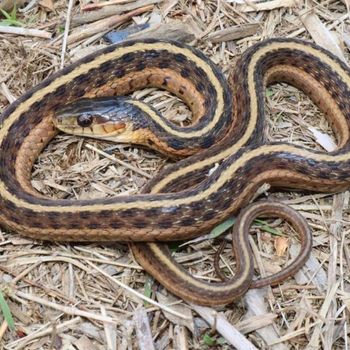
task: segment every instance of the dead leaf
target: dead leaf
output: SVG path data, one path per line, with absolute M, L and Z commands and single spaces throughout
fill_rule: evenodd
M 277 256 L 279 256 L 280 257 L 285 255 L 286 250 L 287 250 L 289 245 L 288 242 L 288 238 L 284 237 L 276 237 L 274 244 L 276 251 Z
M 260 21 L 255 23 L 250 23 L 237 25 L 211 32 L 208 36 L 208 38 L 211 42 L 216 43 L 228 41 L 235 40 L 256 34 L 260 30 L 261 26 Z
M 194 330 L 194 325 L 193 316 L 191 311 L 190 308 L 186 307 L 185 306 L 181 304 L 176 304 L 178 305 L 172 305 L 171 308 L 175 311 L 182 314 L 183 315 L 187 316 L 187 319 L 180 318 L 172 314 L 168 313 L 163 310 L 164 315 L 170 322 L 175 324 L 184 326 L 188 328 L 193 334 Z M 165 296 L 161 293 L 157 293 L 157 298 L 159 303 L 166 305 L 168 305 L 173 304 L 179 300 L 179 299 L 171 295 Z
M 40 6 L 45 10 L 49 12 L 51 12 L 55 10 L 53 1 L 51 0 L 40 0 L 39 3 Z
M 348 311 L 350 311 L 350 293 L 348 293 L 343 291 L 341 292 L 342 300 Z
M 85 335 L 84 335 L 78 339 L 78 340 L 74 342 L 74 346 L 79 350 L 97 350 L 98 348 L 96 345 L 91 342 L 89 338 Z
M 14 7 L 15 6 L 20 7 L 25 4 L 25 0 L 0 0 L 0 9 L 2 9 L 6 11 L 9 11 L 13 9 Z
M 315 128 L 313 127 L 309 127 L 309 129 L 312 133 L 317 143 L 323 147 L 327 152 L 330 152 L 334 151 L 337 147 L 332 138 L 327 134 L 321 132 Z
M 304 25 L 307 30 L 316 44 L 330 51 L 337 56 L 342 60 L 346 62 L 344 55 L 338 41 L 333 34 L 325 25 L 314 11 L 310 11 L 309 9 L 305 9 L 299 12 L 300 18 Z

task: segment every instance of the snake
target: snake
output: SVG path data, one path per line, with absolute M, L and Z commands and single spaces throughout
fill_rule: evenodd
M 155 40 L 130 41 L 110 46 L 80 60 L 58 72 L 27 92 L 4 111 L 0 118 L 0 223 L 4 228 L 35 239 L 66 241 L 131 241 L 135 257 L 142 262 L 142 266 L 163 283 L 171 291 L 187 300 L 208 305 L 231 302 L 251 284 L 251 255 L 244 241 L 246 234 L 240 234 L 238 255 L 241 262 L 241 276 L 233 281 L 211 284 L 195 280 L 176 265 L 162 241 L 181 240 L 195 237 L 211 229 L 249 203 L 258 188 L 267 182 L 274 187 L 321 192 L 336 192 L 346 190 L 350 185 L 349 112 L 350 75 L 347 65 L 331 53 L 311 43 L 296 39 L 282 39 L 276 38 L 263 41 L 247 49 L 232 70 L 227 82 L 216 66 L 201 52 L 180 43 Z M 138 135 L 146 133 L 148 137 L 141 137 L 142 144 L 177 157 L 188 156 L 163 170 L 151 180 L 144 192 L 138 195 L 89 200 L 72 200 L 46 198 L 33 189 L 30 180 L 33 163 L 42 150 L 57 133 L 55 114 L 61 107 L 82 100 L 82 106 L 95 98 L 102 100 L 109 96 L 120 96 L 145 87 L 163 88 L 182 98 L 192 111 L 194 123 L 184 128 L 172 124 L 142 102 L 124 100 L 130 107 L 145 111 L 153 120 L 148 124 L 131 125 L 125 120 L 117 123 L 117 127 L 102 127 L 105 133 L 112 129 L 116 140 L 124 132 L 136 131 Z M 284 82 L 295 86 L 309 96 L 329 120 L 337 140 L 337 150 L 327 153 L 284 142 L 267 142 L 265 132 L 264 87 L 275 82 Z M 283 208 L 279 214 L 294 224 L 295 213 L 284 214 Z M 85 116 L 79 124 L 89 123 L 95 116 Z

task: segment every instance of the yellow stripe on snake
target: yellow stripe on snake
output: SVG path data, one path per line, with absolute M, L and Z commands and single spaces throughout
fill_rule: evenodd
M 31 90 L 5 110 L 1 117 L 0 144 L 0 222 L 5 228 L 33 238 L 66 241 L 126 241 L 143 242 L 181 240 L 201 235 L 244 207 L 263 183 L 278 187 L 325 192 L 341 191 L 348 188 L 350 183 L 349 125 L 350 121 L 350 75 L 347 66 L 330 53 L 314 45 L 298 40 L 272 39 L 260 43 L 247 50 L 231 72 L 228 85 L 220 72 L 203 54 L 186 46 L 176 43 L 147 40 L 114 45 L 87 57 L 60 71 Z M 137 115 L 148 115 L 134 122 L 124 113 L 116 123 L 111 125 L 97 115 L 84 113 L 69 128 L 73 133 L 87 135 L 102 131 L 105 137 L 122 142 L 132 134 L 134 141 L 174 156 L 190 156 L 170 166 L 153 179 L 141 195 L 81 201 L 56 200 L 43 197 L 32 188 L 30 181 L 32 166 L 37 156 L 57 132 L 53 118 L 58 110 L 62 114 L 69 114 L 78 107 L 83 109 L 97 96 L 105 109 L 106 96 L 120 96 L 142 88 L 151 86 L 166 89 L 184 99 L 193 113 L 194 123 L 185 128 L 173 125 L 141 102 L 121 98 L 122 110 L 138 111 Z M 211 284 L 196 280 L 175 264 L 164 245 L 153 243 L 133 243 L 134 254 L 146 269 L 174 293 L 188 300 L 203 304 L 223 304 L 233 300 L 246 291 L 252 283 L 252 259 L 244 230 L 254 216 L 274 212 L 290 221 L 300 232 L 307 232 L 304 220 L 281 205 L 263 203 L 249 208 L 240 218 L 241 227 L 235 234 L 235 253 L 238 260 L 238 274 L 233 280 L 217 284 Z M 324 153 L 286 143 L 266 143 L 264 131 L 264 87 L 275 82 L 286 82 L 304 91 L 328 118 L 336 135 L 338 147 L 334 153 Z M 300 260 L 287 274 L 293 273 L 305 259 L 310 246 L 307 238 L 302 245 Z M 208 172 L 217 164 L 215 171 Z

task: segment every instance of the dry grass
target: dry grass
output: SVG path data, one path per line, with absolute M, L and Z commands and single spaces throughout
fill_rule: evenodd
M 143 345 L 139 330 L 150 326 L 147 341 L 153 340 L 156 349 L 204 349 L 211 344 L 219 349 L 234 349 L 215 329 L 221 330 L 222 322 L 210 328 L 199 315 L 205 317 L 201 310 L 171 296 L 138 267 L 126 245 L 64 244 L 31 241 L 7 232 L 0 232 L 0 271 L 1 284 L 16 324 L 16 331 L 8 331 L 4 322 L 0 330 L 1 347 L 8 350 L 21 349 L 137 349 Z M 265 194 L 289 204 L 304 215 L 313 229 L 314 246 L 310 260 L 298 274 L 277 287 L 251 292 L 235 303 L 216 310 L 250 342 L 260 349 L 348 349 L 349 267 L 350 254 L 347 235 L 350 231 L 349 193 L 324 195 L 282 192 Z M 348 57 L 350 23 L 345 1 L 269 1 L 258 4 L 254 1 L 246 1 L 251 7 L 237 5 L 235 1 L 207 1 L 166 0 L 142 2 L 146 6 L 137 16 L 116 25 L 118 29 L 151 21 L 154 25 L 179 20 L 185 21 L 190 34 L 198 38 L 193 42 L 227 73 L 244 49 L 263 39 L 278 36 L 303 38 L 335 46 L 343 56 Z M 58 135 L 39 158 L 33 171 L 33 186 L 45 195 L 57 198 L 83 199 L 136 193 L 168 160 L 147 150 L 120 145 L 109 151 L 112 144 Z M 29 28 L 49 32 L 57 38 L 50 40 L 37 37 L 0 34 L 0 113 L 7 105 L 12 96 L 17 97 L 59 68 L 61 61 L 63 34 L 68 2 L 41 0 L 17 16 Z M 325 134 L 333 135 L 328 123 L 306 96 L 287 85 L 274 85 L 267 90 L 266 107 L 269 117 L 267 134 L 270 139 L 286 141 L 322 149 L 310 126 Z M 256 268 L 269 273 L 277 271 L 298 249 L 297 241 L 288 225 L 277 220 L 267 223 L 287 234 L 280 238 L 255 228 L 257 235 L 253 242 L 261 252 Z M 212 263 L 218 242 L 203 241 L 188 244 L 176 255 L 193 274 L 206 280 L 216 280 Z M 150 89 L 135 93 L 136 97 L 144 99 L 177 123 L 187 123 L 188 109 L 174 97 L 165 92 Z M 80 23 L 73 28 L 75 36 L 80 35 L 78 41 L 69 36 L 65 64 L 105 43 L 100 39 L 107 28 L 91 34 Z M 134 290 L 146 294 L 163 305 L 169 304 L 181 316 L 164 313 L 159 306 L 143 302 L 138 296 L 116 284 L 114 280 L 120 281 Z M 124 167 L 97 153 L 87 145 L 110 152 L 115 158 L 128 162 L 136 171 Z M 235 267 L 228 245 L 221 259 L 222 266 Z M 118 4 L 128 13 L 141 1 L 109 1 Z M 74 5 L 71 12 L 73 23 L 84 21 L 80 6 Z M 272 4 L 282 6 L 272 9 L 265 7 Z M 110 13 L 115 15 L 118 8 L 111 8 Z M 230 27 L 229 34 L 220 31 Z M 81 7 L 89 2 L 81 0 Z

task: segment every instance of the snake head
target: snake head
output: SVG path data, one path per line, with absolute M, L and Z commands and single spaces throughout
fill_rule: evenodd
M 97 98 L 85 98 L 75 101 L 64 106 L 55 113 L 53 120 L 56 127 L 63 132 L 75 135 L 91 137 L 121 143 L 129 143 L 143 145 L 148 145 L 147 134 L 147 119 L 142 111 L 134 105 L 131 99 L 124 97 L 101 97 Z

